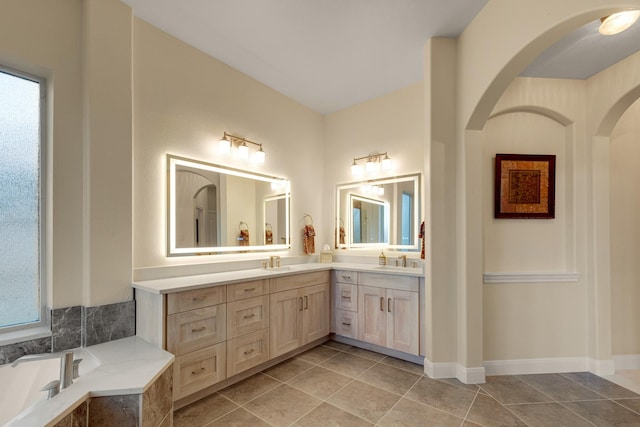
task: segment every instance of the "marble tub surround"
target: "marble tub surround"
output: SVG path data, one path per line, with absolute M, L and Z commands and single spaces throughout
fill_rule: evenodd
M 51 311 L 52 346 L 51 351 L 56 352 L 81 347 L 82 343 L 82 306 L 74 306 L 72 307 L 53 309 Z
M 89 414 L 91 414 L 91 403 L 94 398 L 136 395 L 139 403 L 141 396 L 158 401 L 160 406 L 148 409 L 154 414 L 148 419 L 156 419 L 163 415 L 163 421 L 169 413 L 160 414 L 167 408 L 166 399 L 157 398 L 165 394 L 170 395 L 173 355 L 158 348 L 138 337 L 133 336 L 89 347 L 85 349 L 98 366 L 90 372 L 74 381 L 74 384 L 50 400 L 43 400 L 37 403 L 34 410 L 7 425 L 24 427 L 33 426 L 53 426 L 62 421 L 82 403 L 89 400 Z M 138 403 L 138 409 L 143 408 L 144 404 Z M 110 406 L 104 403 L 103 407 Z
M 82 307 L 83 333 L 84 346 L 90 346 L 135 335 L 135 300 L 118 303 L 88 307 Z
M 210 427 L 232 425 L 271 426 L 423 426 L 427 425 L 450 426 L 591 426 L 640 425 L 640 395 L 589 373 L 552 374 L 488 377 L 485 385 L 465 385 L 455 379 L 433 380 L 424 375 L 422 366 L 332 341 L 324 344 L 181 409 L 174 413 L 174 427 Z
M 51 352 L 52 346 L 52 336 L 47 336 L 49 337 L 40 338 L 17 343 L 0 346 L 0 365 L 10 363 L 22 356 L 29 354 L 35 354 Z

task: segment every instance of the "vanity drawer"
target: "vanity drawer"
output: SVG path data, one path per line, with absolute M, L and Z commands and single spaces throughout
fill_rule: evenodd
M 222 304 L 170 315 L 167 318 L 167 350 L 176 355 L 180 355 L 209 346 L 225 340 L 226 338 L 226 304 Z
M 227 341 L 227 376 L 229 377 L 265 362 L 269 359 L 269 329 L 262 330 Z
M 273 293 L 309 286 L 317 284 L 328 283 L 330 278 L 330 274 L 329 271 L 316 271 L 318 272 L 313 272 L 280 277 L 274 279 L 273 285 L 271 291 Z
M 227 304 L 227 315 L 228 339 L 233 338 L 269 327 L 269 295 L 264 296 L 232 302 Z
M 414 292 L 419 292 L 419 281 L 418 277 L 395 275 L 372 273 L 361 273 L 359 276 L 359 285 L 363 285 L 381 288 L 384 288 Z
M 334 331 L 337 335 L 357 339 L 358 325 L 358 314 L 354 312 L 342 310 L 335 310 Z
M 353 271 L 341 270 L 336 270 L 333 272 L 334 276 L 334 282 L 346 283 L 357 284 L 358 282 L 358 273 Z
M 195 309 L 214 305 L 226 302 L 226 286 L 222 285 L 223 286 L 218 286 L 174 293 L 169 294 L 167 300 L 167 310 L 168 314 L 172 314 Z
M 213 346 L 202 349 L 183 356 L 176 357 L 174 364 L 174 401 L 214 384 L 226 378 L 226 343 L 222 342 Z
M 334 307 L 337 309 L 358 312 L 357 305 L 358 300 L 357 293 L 358 289 L 357 285 L 353 284 L 338 283 L 334 283 L 333 289 Z
M 229 302 L 264 295 L 269 294 L 269 283 L 268 279 L 259 280 L 228 285 L 227 286 L 227 298 Z

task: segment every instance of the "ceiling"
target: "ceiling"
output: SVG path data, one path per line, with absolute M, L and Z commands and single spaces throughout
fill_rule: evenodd
M 389 93 L 423 80 L 424 45 L 430 37 L 457 37 L 488 1 L 483 0 L 165 0 L 121 0 L 132 8 L 136 16 L 319 113 L 326 114 Z M 549 49 L 523 72 L 522 76 L 585 79 L 640 49 L 640 24 L 617 36 L 599 36 L 596 22 L 592 22 L 570 34 Z

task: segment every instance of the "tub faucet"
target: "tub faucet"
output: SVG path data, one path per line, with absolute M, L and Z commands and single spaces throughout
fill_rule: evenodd
M 70 349 L 59 353 L 48 353 L 29 355 L 22 356 L 14 361 L 10 366 L 14 367 L 22 363 L 41 360 L 60 358 L 60 389 L 64 389 L 70 386 L 73 382 L 73 364 L 74 366 L 73 353 Z

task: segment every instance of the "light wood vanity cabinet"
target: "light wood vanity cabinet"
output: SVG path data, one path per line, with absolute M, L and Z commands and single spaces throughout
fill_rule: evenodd
M 416 277 L 361 273 L 359 277 L 358 302 L 359 306 L 358 321 L 358 339 L 374 344 L 415 355 L 419 354 L 420 337 L 419 328 L 419 281 Z
M 176 355 L 174 366 L 174 401 L 220 381 L 226 377 L 226 303 L 226 286 L 215 287 L 169 294 L 167 298 L 166 341 L 166 349 Z
M 333 316 L 332 329 L 337 335 L 418 356 L 420 352 L 420 316 L 419 279 L 415 277 L 385 274 L 336 270 L 333 274 Z
M 190 395 L 197 393 L 204 389 L 215 390 L 212 386 L 218 383 L 222 386 L 235 382 L 234 376 L 242 380 L 241 373 L 267 363 L 274 358 L 296 350 L 305 345 L 327 337 L 330 332 L 330 277 L 328 271 L 318 271 L 224 285 L 213 285 L 201 289 L 171 293 L 157 296 L 141 292 L 135 296 L 140 308 L 161 307 L 163 329 L 157 323 L 140 321 L 139 335 L 153 342 L 161 341 L 165 349 L 176 355 L 174 366 L 174 401 L 191 399 Z
M 358 297 L 357 272 L 353 272 L 338 270 L 333 272 L 333 313 L 332 332 L 349 338 L 358 339 Z
M 330 295 L 329 272 L 323 271 L 301 275 L 289 276 L 274 279 L 274 289 L 281 291 L 272 293 L 270 297 L 270 354 L 271 358 L 290 352 L 310 342 L 327 336 L 330 331 Z M 284 290 L 291 287 L 295 289 Z

